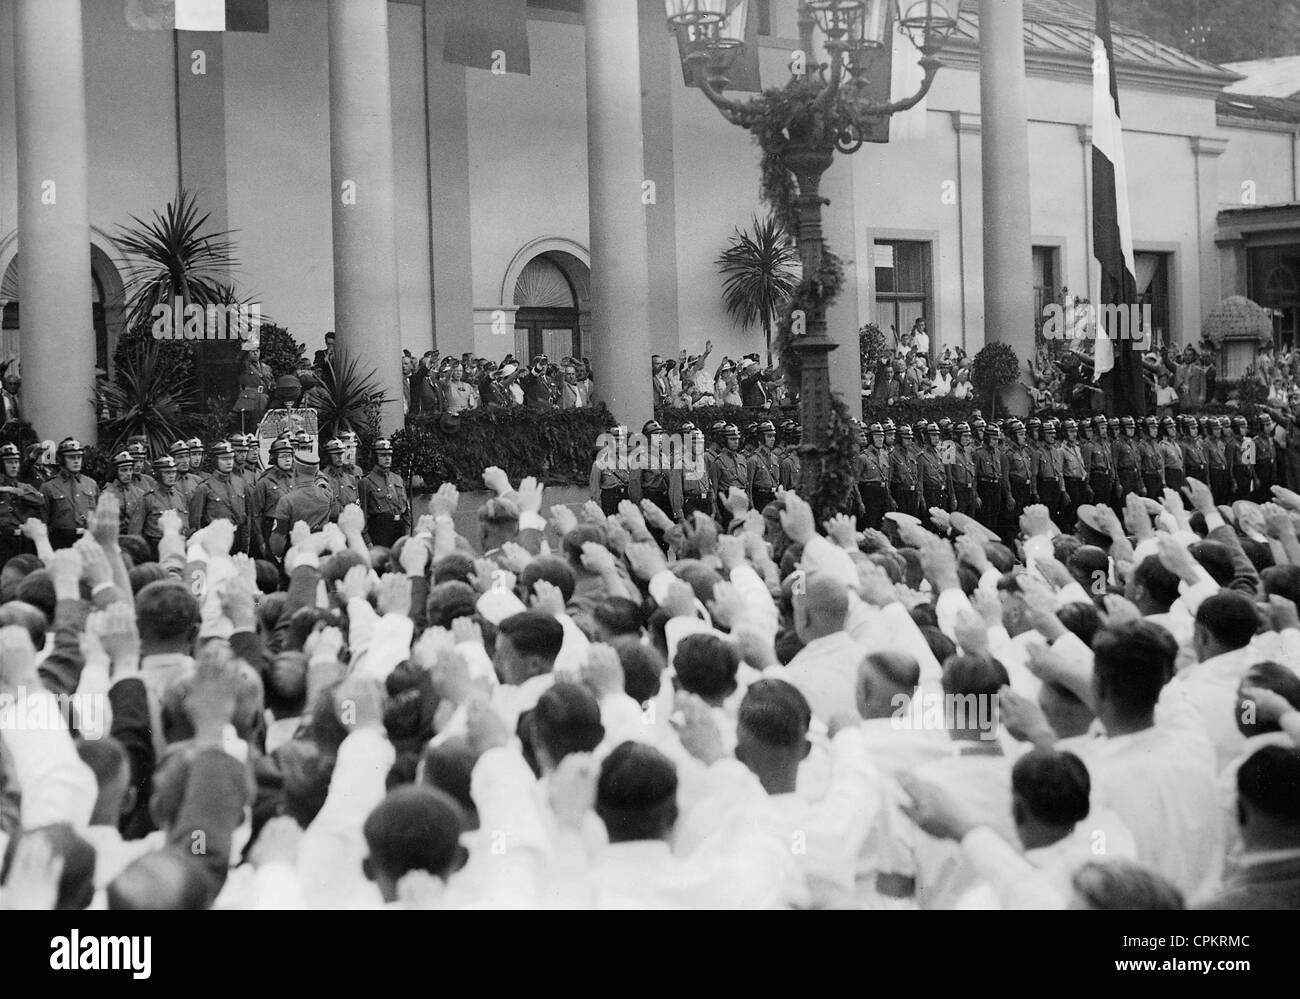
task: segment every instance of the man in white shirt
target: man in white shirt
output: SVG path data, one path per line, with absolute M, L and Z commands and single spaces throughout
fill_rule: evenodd
M 809 701 L 815 717 L 827 724 L 836 714 L 856 714 L 857 671 L 865 651 L 844 630 L 849 607 L 848 590 L 841 582 L 825 574 L 818 573 L 808 576 L 802 592 L 794 595 L 794 622 L 796 631 L 804 646 L 788 664 L 783 677 L 799 689 Z
M 1196 612 L 1193 646 L 1198 662 L 1178 672 L 1161 693 L 1156 717 L 1161 725 L 1187 724 L 1195 728 L 1211 741 L 1216 752 L 1215 773 L 1219 772 L 1242 751 L 1244 740 L 1234 717 L 1237 690 L 1250 667 L 1263 657 L 1250 646 L 1260 623 L 1253 601 L 1240 592 L 1225 590 L 1201 602 Z
M 1077 750 L 1087 766 L 1094 785 L 1094 807 L 1111 809 L 1135 836 L 1138 860 L 1166 877 L 1188 896 L 1217 881 L 1223 858 L 1223 831 L 1216 807 L 1213 747 L 1195 727 L 1169 727 L 1155 724 L 1156 703 L 1173 670 L 1176 647 L 1167 632 L 1142 620 L 1101 630 L 1094 639 L 1093 688 L 1098 716 L 1107 737 L 1080 742 Z

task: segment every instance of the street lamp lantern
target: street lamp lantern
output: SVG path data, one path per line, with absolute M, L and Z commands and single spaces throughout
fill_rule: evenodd
M 669 27 L 686 33 L 682 62 L 688 75 L 728 121 L 751 130 L 764 141 L 765 169 L 773 156 L 794 181 L 785 202 L 786 218 L 794 217 L 803 278 L 792 305 L 791 326 L 802 325 L 806 333 L 790 340 L 801 361 L 800 405 L 806 457 L 825 454 L 832 418 L 828 355 L 838 345 L 826 335 L 825 305 L 834 292 L 824 284 L 820 180 L 838 152 L 855 153 L 881 120 L 916 106 L 928 94 L 941 64 L 936 56 L 956 26 L 960 0 L 799 0 L 798 12 L 800 60 L 791 60 L 794 73 L 781 94 L 765 94 L 743 102 L 727 97 L 728 74 L 743 44 L 747 0 L 666 0 Z M 867 85 L 877 51 L 890 44 L 890 26 L 895 24 L 919 51 L 923 78 L 915 93 L 890 101 L 873 99 Z M 781 127 L 773 129 L 769 114 L 779 117 Z M 819 50 L 830 56 L 828 64 L 819 62 Z M 817 31 L 822 35 L 820 50 L 813 43 Z
M 933 55 L 942 47 L 957 24 L 960 0 L 901 0 L 899 24 L 901 29 L 924 55 Z
M 671 27 L 702 28 L 721 25 L 741 0 L 666 0 L 667 19 Z

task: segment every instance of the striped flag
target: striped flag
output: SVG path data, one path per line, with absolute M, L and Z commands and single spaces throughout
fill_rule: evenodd
M 448 63 L 498 72 L 530 75 L 530 54 L 528 37 L 526 0 L 440 0 L 447 8 L 443 59 Z
M 221 32 L 230 31 L 267 33 L 269 29 L 269 0 L 126 0 L 125 12 L 128 25 L 135 30 L 175 30 Z
M 1093 48 L 1093 115 L 1092 168 L 1093 250 L 1101 271 L 1099 307 L 1093 310 L 1096 322 L 1095 369 L 1094 380 L 1100 380 L 1108 411 L 1118 415 L 1145 415 L 1146 405 L 1136 321 L 1138 298 L 1127 183 L 1108 0 L 1098 0 Z

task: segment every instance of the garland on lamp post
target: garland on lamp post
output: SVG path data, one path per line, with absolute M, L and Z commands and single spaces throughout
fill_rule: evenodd
M 798 390 L 804 435 L 801 491 L 822 516 L 845 508 L 856 496 L 856 436 L 848 406 L 830 392 L 828 354 L 838 346 L 826 334 L 826 311 L 842 289 L 845 274 L 840 259 L 826 247 L 822 231 L 820 182 L 837 153 L 856 153 L 880 120 L 914 107 L 926 96 L 941 65 L 935 56 L 956 24 L 957 0 L 913 0 L 896 14 L 892 0 L 799 0 L 798 19 L 800 44 L 788 83 L 741 104 L 724 96 L 729 68 L 743 46 L 746 3 L 733 0 L 668 0 L 669 24 L 686 35 L 684 63 L 700 89 L 727 121 L 749 130 L 762 150 L 760 196 L 798 242 L 803 276 L 778 321 L 776 343 L 787 387 Z M 921 51 L 922 84 L 913 96 L 891 102 L 872 101 L 865 92 L 868 76 L 889 38 L 894 19 Z M 814 59 L 813 28 L 821 28 L 830 62 L 822 65 Z

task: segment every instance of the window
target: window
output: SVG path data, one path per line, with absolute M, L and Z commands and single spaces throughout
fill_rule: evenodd
M 897 342 L 897 338 L 911 330 L 916 320 L 925 320 L 930 338 L 931 353 L 936 348 L 931 321 L 931 284 L 930 265 L 931 243 L 916 241 L 877 241 L 874 245 L 874 259 L 876 322 L 885 333 Z
M 1033 246 L 1032 251 L 1032 259 L 1034 290 L 1034 320 L 1036 332 L 1041 332 L 1044 319 L 1044 311 L 1050 304 L 1060 302 L 1059 273 L 1059 251 L 1058 247 Z
M 1147 253 L 1139 252 L 1134 255 L 1139 306 L 1150 306 L 1152 324 L 1150 346 L 1157 349 L 1162 346 L 1169 345 L 1170 317 L 1170 253 Z
M 1249 248 L 1247 252 L 1247 277 L 1248 297 L 1269 311 L 1273 317 L 1275 345 L 1279 348 L 1293 349 L 1300 344 L 1300 244 Z

